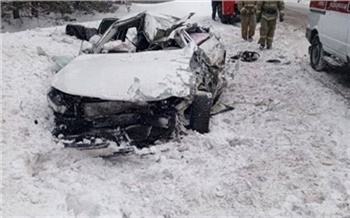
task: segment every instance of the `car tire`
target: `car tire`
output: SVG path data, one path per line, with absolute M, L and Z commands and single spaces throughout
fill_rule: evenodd
M 195 97 L 193 103 L 192 101 L 191 109 L 190 124 L 190 128 L 200 133 L 205 133 L 209 132 L 209 128 L 210 114 L 212 103 L 212 94 L 207 92 L 198 92 Z
M 316 35 L 313 39 L 311 44 L 310 55 L 310 63 L 312 68 L 317 71 L 323 71 L 326 66 L 326 62 L 324 59 L 324 51 L 322 45 L 322 44 L 319 39 L 318 35 Z

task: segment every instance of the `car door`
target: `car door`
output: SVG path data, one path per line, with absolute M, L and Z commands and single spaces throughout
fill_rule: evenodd
M 326 13 L 323 18 L 323 22 L 321 27 L 320 25 L 321 37 L 321 41 L 324 47 L 324 50 L 330 53 L 335 55 L 344 60 L 346 60 L 347 49 L 348 33 L 348 7 L 349 1 L 328 1 L 327 4 Z

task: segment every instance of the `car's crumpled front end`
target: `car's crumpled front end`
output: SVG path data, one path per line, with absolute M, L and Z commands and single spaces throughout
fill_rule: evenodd
M 126 139 L 134 142 L 139 147 L 150 144 L 160 139 L 168 139 L 175 133 L 176 123 L 176 106 L 184 100 L 175 97 L 160 101 L 144 102 L 111 101 L 70 95 L 54 88 L 51 88 L 48 94 L 48 100 L 50 106 L 54 112 L 55 118 L 55 126 L 53 133 L 56 137 L 64 141 L 67 145 L 73 142 L 72 146 L 88 148 L 93 149 L 96 145 L 93 141 L 100 138 L 118 142 Z M 84 143 L 75 143 L 80 141 Z
M 194 73 L 189 69 L 189 64 L 193 51 L 188 47 L 183 49 L 164 51 L 156 51 L 128 54 L 109 54 L 81 55 L 72 61 L 54 76 L 48 96 L 49 104 L 54 111 L 55 119 L 54 135 L 68 147 L 75 147 L 81 149 L 96 149 L 107 145 L 104 140 L 115 142 L 119 145 L 125 140 L 138 147 L 142 147 L 153 143 L 158 140 L 169 139 L 176 134 L 176 128 L 182 127 L 178 124 L 179 114 L 183 115 L 193 98 L 192 93 L 195 89 Z

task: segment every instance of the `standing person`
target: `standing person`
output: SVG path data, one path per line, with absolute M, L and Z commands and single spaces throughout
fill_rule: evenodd
M 212 18 L 215 22 L 216 19 L 217 9 L 220 4 L 220 1 L 218 0 L 212 0 L 211 4 L 212 2 Z
M 280 22 L 284 22 L 284 11 L 285 9 L 283 0 L 279 1 L 258 1 L 257 6 L 257 10 L 256 14 L 258 23 L 261 19 L 260 36 L 260 38 L 258 42 L 259 45 L 260 43 L 260 49 L 264 49 L 267 45 L 267 49 L 271 49 L 274 35 L 276 27 L 278 15 L 278 11 L 279 13 L 279 18 Z
M 127 12 L 130 12 L 131 10 L 131 0 L 129 0 L 125 2 L 126 8 L 127 8 Z
M 131 10 L 131 0 L 127 0 L 125 1 L 121 1 L 121 4 L 124 4 L 127 10 L 127 12 L 130 12 Z
M 257 3 L 254 1 L 244 1 L 240 0 L 239 2 L 238 0 L 238 10 L 240 11 L 241 15 L 241 33 L 242 37 L 244 40 L 248 40 L 249 42 L 253 41 L 253 37 L 255 33 L 256 23 L 256 18 L 255 16 Z

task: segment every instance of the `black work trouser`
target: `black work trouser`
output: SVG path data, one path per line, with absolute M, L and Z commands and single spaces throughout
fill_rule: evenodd
M 217 9 L 220 3 L 220 1 L 218 1 L 212 0 L 212 18 L 215 19 L 217 13 Z

